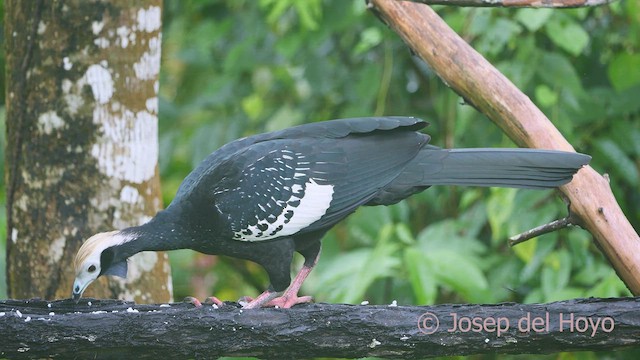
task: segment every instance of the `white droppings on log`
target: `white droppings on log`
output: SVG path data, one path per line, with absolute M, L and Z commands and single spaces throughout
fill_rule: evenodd
M 149 41 L 149 50 L 143 54 L 139 61 L 134 64 L 133 67 L 137 78 L 141 80 L 151 80 L 157 78 L 160 68 L 160 60 L 161 38 L 159 34 L 157 37 L 152 37 Z
M 50 256 L 48 259 L 48 263 L 54 264 L 60 261 L 63 255 L 66 244 L 66 239 L 64 236 L 56 239 L 51 242 L 49 249 Z
M 106 106 L 97 106 L 94 111 L 93 118 L 95 124 L 102 125 L 102 137 L 92 146 L 91 154 L 97 159 L 100 171 L 110 177 L 139 184 L 150 179 L 154 176 L 158 155 L 158 137 L 157 118 L 146 111 L 135 113 L 126 109 L 121 110 L 120 113 L 112 113 Z
M 38 131 L 45 134 L 49 135 L 55 130 L 61 128 L 65 125 L 65 121 L 54 111 L 49 111 L 41 114 L 38 118 Z
M 17 242 L 18 236 L 18 230 L 16 228 L 12 228 L 11 235 L 11 239 L 14 244 Z
M 94 64 L 90 66 L 85 74 L 86 81 L 91 87 L 94 98 L 99 104 L 106 104 L 110 100 L 113 95 L 114 89 L 114 84 L 109 70 L 103 66 Z
M 152 6 L 147 9 L 139 9 L 137 15 L 137 19 L 138 29 L 141 31 L 152 32 L 160 29 L 161 25 L 161 8 L 157 6 Z
M 133 204 L 137 203 L 141 198 L 139 193 L 137 189 L 131 186 L 127 185 L 125 185 L 122 189 L 120 193 L 120 200 L 123 202 Z

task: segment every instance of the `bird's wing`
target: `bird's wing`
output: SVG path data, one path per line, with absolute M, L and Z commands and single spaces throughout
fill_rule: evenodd
M 247 241 L 262 241 L 317 230 L 331 226 L 368 201 L 382 188 L 398 176 L 404 167 L 416 154 L 429 138 L 425 135 L 410 131 L 399 131 L 352 135 L 335 139 L 331 138 L 279 139 L 255 144 L 236 154 L 215 170 L 216 176 L 211 176 L 212 197 L 218 212 L 231 229 L 236 240 Z
M 357 134 L 364 134 L 376 131 L 390 131 L 394 130 L 415 131 L 423 128 L 429 124 L 420 118 L 409 117 L 362 117 L 325 121 L 305 124 L 267 133 L 259 134 L 239 139 L 226 144 L 205 158 L 184 180 L 180 186 L 176 195 L 177 200 L 192 193 L 203 177 L 207 176 L 214 169 L 234 156 L 252 146 L 264 142 L 285 139 L 335 139 Z

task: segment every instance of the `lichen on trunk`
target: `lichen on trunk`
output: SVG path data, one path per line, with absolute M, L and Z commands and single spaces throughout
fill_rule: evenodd
M 69 297 L 74 274 L 71 264 L 75 253 L 83 241 L 94 233 L 138 225 L 150 219 L 161 207 L 157 161 L 158 153 L 157 119 L 161 32 L 161 0 L 87 2 L 77 1 L 41 2 L 6 1 L 7 65 L 7 200 L 8 216 L 7 267 L 9 296 L 16 298 L 39 297 L 48 299 Z M 129 278 L 125 281 L 102 279 L 87 290 L 87 296 L 127 299 L 142 302 L 167 302 L 172 298 L 170 270 L 166 253 L 142 253 L 131 258 L 129 264 Z

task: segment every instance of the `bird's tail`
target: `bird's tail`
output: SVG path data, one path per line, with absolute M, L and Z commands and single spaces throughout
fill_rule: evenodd
M 490 186 L 540 189 L 556 187 L 568 183 L 576 172 L 590 161 L 590 156 L 572 152 L 530 149 L 497 149 L 489 148 L 443 149 L 427 144 L 392 182 L 380 190 L 366 205 L 387 205 L 392 204 L 434 185 Z
M 408 185 L 410 182 L 413 186 L 450 185 L 488 186 L 526 188 L 552 188 L 568 183 L 576 172 L 590 161 L 590 156 L 578 153 L 548 150 L 528 149 L 501 149 L 481 148 L 459 149 L 441 149 L 430 145 L 421 150 L 415 159 L 411 161 L 400 176 L 398 180 Z

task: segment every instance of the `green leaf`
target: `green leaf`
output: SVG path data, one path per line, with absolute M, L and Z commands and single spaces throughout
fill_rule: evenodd
M 525 242 L 519 244 L 513 247 L 512 249 L 517 256 L 525 263 L 531 262 L 534 256 L 538 240 L 536 237 Z
M 467 256 L 462 253 L 445 249 L 440 249 L 426 254 L 424 261 L 428 261 L 431 268 L 438 282 L 452 289 L 464 297 L 466 301 L 473 302 L 479 302 L 483 297 L 485 291 L 488 287 L 488 283 L 481 269 L 475 263 L 474 258 Z
M 601 139 L 595 143 L 596 146 L 603 154 L 607 159 L 607 163 L 615 170 L 616 174 L 620 176 L 629 184 L 633 186 L 638 186 L 640 182 L 640 176 L 638 173 L 638 169 L 634 163 L 616 143 L 609 139 Z
M 516 22 L 504 18 L 500 18 L 486 28 L 486 31 L 482 32 L 476 46 L 480 52 L 487 55 L 495 55 L 501 52 L 509 41 L 514 39 L 522 32 L 522 27 Z
M 402 243 L 406 245 L 410 245 L 415 244 L 416 241 L 413 235 L 409 226 L 403 223 L 398 223 L 395 228 L 395 232 L 397 237 Z
M 578 56 L 582 53 L 589 41 L 589 36 L 583 28 L 571 18 L 565 16 L 558 18 L 555 17 L 546 23 L 546 31 L 548 36 L 554 43 L 574 56 Z
M 542 241 L 538 240 L 534 257 L 525 266 L 520 274 L 520 278 L 522 282 L 526 282 L 536 275 L 548 254 L 552 252 L 558 242 L 554 239 L 555 240 L 547 240 Z
M 625 296 L 629 296 L 631 295 L 629 291 L 626 286 L 615 273 L 614 269 L 609 269 L 609 274 L 600 281 L 592 288 L 588 291 L 588 295 L 596 297 L 600 297 L 604 298 Z
M 640 54 L 634 54 L 626 52 L 618 53 L 609 64 L 607 70 L 608 77 L 614 87 L 618 91 L 623 91 L 636 85 L 640 84 Z
M 360 40 L 356 46 L 354 50 L 354 54 L 358 55 L 364 53 L 368 51 L 372 48 L 378 45 L 382 42 L 382 35 L 381 31 L 379 27 L 370 27 L 364 30 L 363 30 L 360 36 Z
M 545 84 L 541 84 L 536 87 L 535 92 L 536 99 L 538 103 L 542 106 L 547 107 L 551 107 L 557 104 L 558 100 L 558 93 Z
M 572 64 L 566 57 L 558 53 L 544 53 L 537 68 L 537 74 L 549 85 L 568 89 L 572 93 L 581 96 L 584 92 L 580 78 Z
M 487 201 L 487 213 L 489 222 L 493 235 L 493 239 L 500 239 L 506 236 L 504 229 L 514 208 L 515 204 L 514 200 L 517 192 L 517 189 L 507 188 L 491 188 L 491 195 Z
M 369 286 L 378 278 L 391 276 L 394 270 L 400 264 L 399 259 L 393 255 L 398 249 L 399 245 L 391 241 L 394 226 L 388 225 L 383 228 L 378 238 L 377 244 L 364 263 L 351 279 L 351 286 L 347 287 L 349 291 L 343 296 L 343 301 L 348 302 L 355 302 L 361 300 Z
M 539 9 L 519 9 L 516 14 L 516 19 L 522 23 L 529 31 L 533 32 L 537 31 L 540 27 L 546 23 L 549 18 L 553 13 L 554 10 L 549 8 L 543 8 Z
M 242 100 L 242 108 L 249 118 L 253 119 L 257 119 L 262 113 L 264 106 L 263 101 L 259 94 L 254 93 L 246 97 Z
M 482 254 L 486 251 L 486 247 L 477 239 L 466 233 L 466 229 L 470 225 L 449 219 L 438 222 L 431 225 L 426 228 L 418 234 L 417 240 L 420 245 L 422 250 L 426 253 L 445 249 L 474 256 Z
M 300 18 L 300 21 L 304 28 L 311 30 L 316 30 L 319 26 L 319 21 L 321 17 L 321 9 L 322 11 L 321 3 L 317 0 L 308 0 L 304 2 L 297 1 L 293 3 L 297 11 Z
M 404 253 L 404 258 L 405 266 L 417 304 L 423 305 L 434 304 L 437 297 L 437 281 L 433 274 L 433 270 L 430 264 L 422 252 L 414 248 L 407 248 Z

